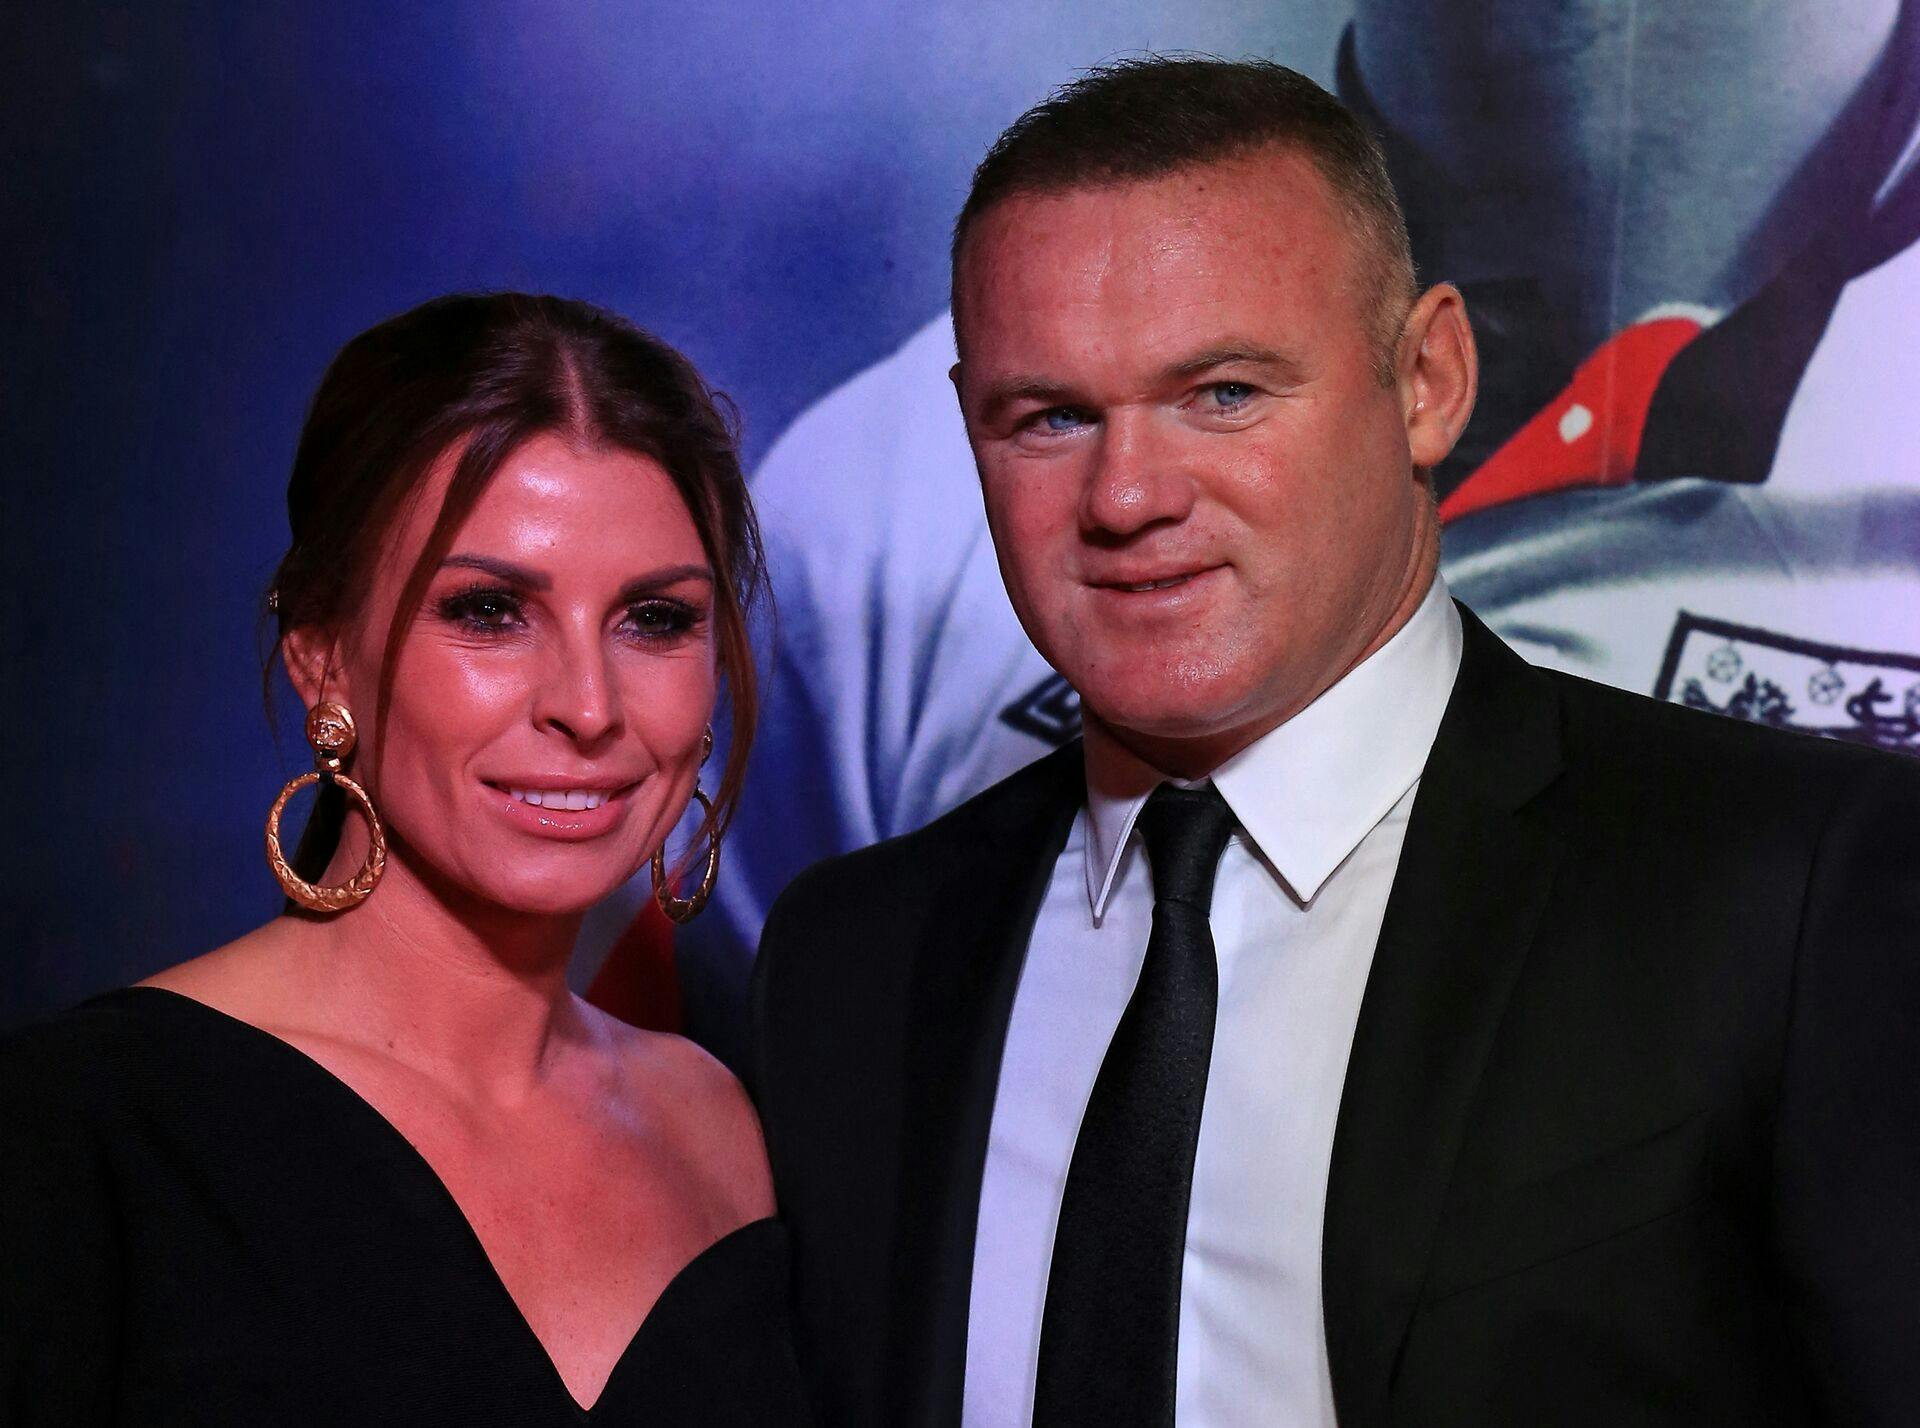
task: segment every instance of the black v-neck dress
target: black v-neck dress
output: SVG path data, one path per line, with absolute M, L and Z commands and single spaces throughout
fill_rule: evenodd
M 264 1032 L 169 991 L 136 988 L 103 996 L 0 1043 L 0 1422 L 7 1425 L 126 1424 L 301 1428 L 305 1425 L 749 1425 L 776 1428 L 807 1422 L 789 1322 L 784 1229 L 770 1218 L 739 1228 L 694 1258 L 667 1287 L 629 1344 L 591 1410 L 577 1405 L 442 1181 L 392 1125 L 317 1062 Z

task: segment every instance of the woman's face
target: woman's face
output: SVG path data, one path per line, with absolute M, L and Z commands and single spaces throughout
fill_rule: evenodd
M 343 641 L 337 676 L 323 697 L 345 698 L 361 725 L 361 753 L 354 761 L 404 857 L 484 900 L 520 913 L 580 913 L 629 878 L 678 821 L 695 785 L 716 690 L 712 571 L 690 513 L 662 467 L 623 449 L 580 449 L 555 435 L 530 440 L 505 461 L 460 529 L 404 639 L 384 728 L 375 727 L 375 694 L 386 633 L 404 584 L 425 546 L 459 450 L 442 455 L 383 553 L 369 598 Z

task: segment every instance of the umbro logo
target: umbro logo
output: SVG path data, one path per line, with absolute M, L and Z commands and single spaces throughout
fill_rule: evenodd
M 1054 747 L 1059 747 L 1078 735 L 1081 729 L 1080 698 L 1063 677 L 1053 673 L 1034 686 L 1001 711 L 999 717 L 1005 725 Z

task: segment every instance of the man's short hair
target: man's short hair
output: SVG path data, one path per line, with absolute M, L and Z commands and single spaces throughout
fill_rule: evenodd
M 1395 344 L 1416 287 L 1406 225 L 1379 144 L 1352 112 L 1309 78 L 1274 62 L 1179 54 L 1125 59 L 1091 69 L 1021 115 L 997 140 L 974 172 L 971 189 L 956 221 L 952 245 L 955 306 L 957 310 L 959 262 L 970 230 L 985 211 L 1015 194 L 1062 192 L 1160 178 L 1185 169 L 1240 157 L 1270 146 L 1294 147 L 1312 159 L 1344 211 L 1362 247 L 1358 269 L 1362 283 L 1376 291 L 1375 334 L 1383 380 L 1391 380 Z

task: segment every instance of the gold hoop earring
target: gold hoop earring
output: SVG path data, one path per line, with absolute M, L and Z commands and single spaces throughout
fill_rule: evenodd
M 266 847 L 269 866 L 288 897 L 300 906 L 314 912 L 335 913 L 360 903 L 369 895 L 383 874 L 387 851 L 383 828 L 373 804 L 364 788 L 341 772 L 357 741 L 357 729 L 346 706 L 324 700 L 310 710 L 305 723 L 305 736 L 315 752 L 315 769 L 288 781 L 272 805 L 266 824 Z M 280 821 L 285 807 L 295 793 L 324 779 L 334 783 L 357 804 L 367 824 L 370 848 L 361 869 L 347 882 L 336 885 L 315 885 L 298 876 L 284 854 L 280 837 Z
M 716 884 L 720 849 L 718 835 L 710 838 L 701 880 L 691 897 L 683 898 L 674 895 L 670 888 L 665 863 L 664 846 L 653 853 L 651 864 L 654 898 L 664 914 L 676 924 L 685 924 L 697 917 L 707 904 Z M 714 806 L 706 794 L 696 786 L 692 796 L 701 806 L 707 819 L 712 819 Z
M 691 897 L 681 898 L 673 894 L 669 885 L 665 864 L 664 845 L 653 854 L 651 864 L 654 898 L 664 914 L 676 924 L 685 924 L 697 917 L 707 904 L 716 883 L 719 858 L 719 838 L 715 834 L 710 840 L 701 882 Z M 714 746 L 713 728 L 709 722 L 703 731 L 701 762 L 703 768 L 711 756 Z M 696 783 L 692 796 L 701 806 L 706 820 L 712 820 L 714 805 Z

